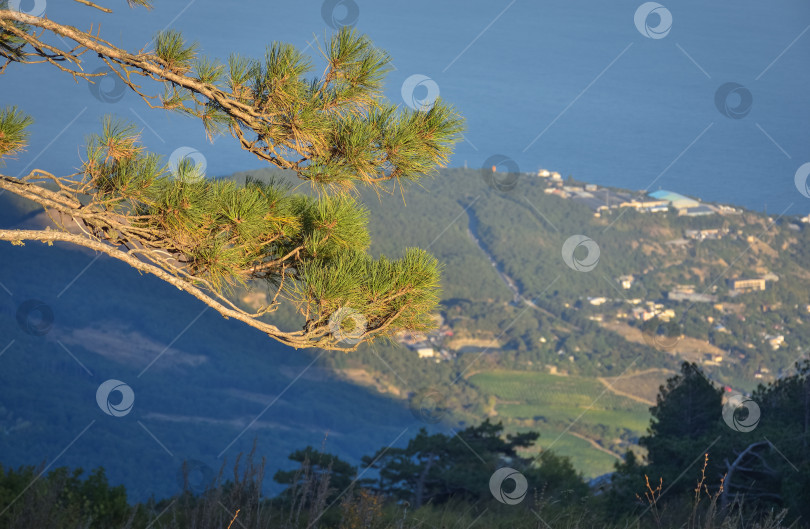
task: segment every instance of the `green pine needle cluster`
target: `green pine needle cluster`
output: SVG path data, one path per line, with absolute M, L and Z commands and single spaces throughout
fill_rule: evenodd
M 0 163 L 3 157 L 9 157 L 17 155 L 25 149 L 28 143 L 29 134 L 28 127 L 33 121 L 30 117 L 21 112 L 15 107 L 0 109 Z
M 331 259 L 316 259 L 303 263 L 299 271 L 302 281 L 298 284 L 293 297 L 318 315 L 333 315 L 345 306 L 362 313 L 371 328 L 376 328 L 396 314 L 396 327 L 383 335 L 390 335 L 395 329 L 426 330 L 433 326 L 429 313 L 434 310 L 439 301 L 440 267 L 436 259 L 425 251 L 417 248 L 409 248 L 402 259 L 390 260 L 383 256 L 376 260 L 361 252 L 342 252 Z
M 186 74 L 192 67 L 192 62 L 196 58 L 198 46 L 196 43 L 187 44 L 178 30 L 167 30 L 157 34 L 155 38 L 155 55 L 163 61 L 169 69 L 177 73 Z
M 385 181 L 407 182 L 434 173 L 437 167 L 446 165 L 453 146 L 463 130 L 463 121 L 454 109 L 438 99 L 428 111 L 414 111 L 385 101 L 382 95 L 385 76 L 390 70 L 390 57 L 364 36 L 345 27 L 326 41 L 321 51 L 325 66 L 320 76 L 308 77 L 315 68 L 312 60 L 289 43 L 272 43 L 261 60 L 231 55 L 225 64 L 198 56 L 196 44 L 187 44 L 180 33 L 174 30 L 161 33 L 156 37 L 156 55 L 173 72 L 192 71 L 195 79 L 229 93 L 256 118 L 247 126 L 216 101 L 197 102 L 192 90 L 168 84 L 162 102 L 165 107 L 199 116 L 210 136 L 230 129 L 235 135 L 253 133 L 249 149 L 280 167 L 295 170 L 300 177 L 328 190 L 351 190 L 358 184 L 376 185 Z
M 90 138 L 83 167 L 84 181 L 94 200 L 118 215 L 131 216 L 136 227 L 147 231 L 174 260 L 184 263 L 189 274 L 222 294 L 257 277 L 282 286 L 284 295 L 296 304 L 307 317 L 311 328 L 328 326 L 329 318 L 345 306 L 360 312 L 379 335 L 389 335 L 400 329 L 423 330 L 431 327 L 430 313 L 439 302 L 440 268 L 435 258 L 420 249 L 410 248 L 401 259 L 375 258 L 369 256 L 368 212 L 353 196 L 345 194 L 315 196 L 293 193 L 289 185 L 277 182 L 265 183 L 249 180 L 242 186 L 231 181 L 206 179 L 191 159 L 182 159 L 174 170 L 162 163 L 160 157 L 141 148 L 134 126 L 106 118 L 101 133 Z

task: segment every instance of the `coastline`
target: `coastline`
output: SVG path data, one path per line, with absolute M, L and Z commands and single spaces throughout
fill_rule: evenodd
M 644 213 L 658 213 L 674 211 L 680 216 L 738 215 L 749 213 L 766 216 L 772 223 L 782 218 L 792 219 L 805 224 L 810 224 L 810 211 L 807 215 L 782 213 L 774 217 L 767 212 L 738 205 L 713 201 L 705 201 L 698 197 L 660 188 L 654 191 L 644 189 L 636 191 L 620 187 L 594 184 L 575 179 L 570 175 L 564 178 L 559 172 L 546 169 L 540 169 L 533 173 L 525 172 L 511 173 L 492 167 L 492 176 L 487 175 L 489 169 L 482 169 L 486 178 L 492 178 L 495 182 L 514 181 L 520 178 L 528 178 L 535 179 L 543 183 L 545 187 L 544 192 L 565 199 L 569 199 L 590 207 L 595 217 L 599 217 L 604 213 L 628 207 Z

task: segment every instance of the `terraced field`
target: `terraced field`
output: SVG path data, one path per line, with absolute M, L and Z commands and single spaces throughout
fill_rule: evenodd
M 552 375 L 545 373 L 518 371 L 495 371 L 473 375 L 469 381 L 485 393 L 496 397 L 495 410 L 498 419 L 503 421 L 508 431 L 537 430 L 541 435 L 538 445 L 543 449 L 553 449 L 556 453 L 569 456 L 577 469 L 587 477 L 593 477 L 611 471 L 618 455 L 646 431 L 650 417 L 648 406 L 641 402 L 613 393 L 597 379 L 591 378 Z

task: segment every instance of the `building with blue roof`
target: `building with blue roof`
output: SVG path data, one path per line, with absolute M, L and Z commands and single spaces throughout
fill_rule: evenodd
M 664 190 L 660 190 L 649 194 L 652 197 L 663 200 L 669 201 L 672 206 L 677 209 L 694 208 L 701 206 L 700 202 L 675 192 Z

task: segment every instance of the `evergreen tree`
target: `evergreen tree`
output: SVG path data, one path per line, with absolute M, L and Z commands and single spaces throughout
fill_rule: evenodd
M 652 417 L 647 434 L 639 440 L 639 444 L 648 450 L 646 472 L 652 483 L 663 477 L 664 487 L 672 487 L 672 493 L 695 487 L 690 480 L 676 481 L 682 473 L 697 461 L 708 451 L 717 453 L 716 438 L 724 432 L 720 427 L 727 428 L 722 423 L 722 389 L 717 388 L 707 379 L 696 364 L 684 362 L 681 367 L 681 373 L 667 380 L 666 386 L 661 386 L 656 405 L 650 409 Z M 719 480 L 719 457 L 712 457 L 709 475 Z
M 57 230 L 0 230 L 0 239 L 23 245 L 23 241 L 68 242 L 102 252 L 143 272 L 151 273 L 204 302 L 226 317 L 238 319 L 291 346 L 353 350 L 360 342 L 391 335 L 400 330 L 427 330 L 432 324 L 429 315 L 438 302 L 440 265 L 424 250 L 409 247 L 400 259 L 370 257 L 367 212 L 355 197 L 356 186 L 370 186 L 382 192 L 416 181 L 444 166 L 463 126 L 458 113 L 438 99 L 430 109 L 405 110 L 382 98 L 383 81 L 391 63 L 388 55 L 352 29 L 344 28 L 327 40 L 321 50 L 325 62 L 321 75 L 310 76 L 316 65 L 290 44 L 273 43 L 260 59 L 233 55 L 223 63 L 200 54 L 197 45 L 186 41 L 180 32 L 171 29 L 157 34 L 153 51 L 130 52 L 110 44 L 95 33 L 10 9 L 7 1 L 0 2 L 0 73 L 7 74 L 20 65 L 46 62 L 58 71 L 95 84 L 103 75 L 83 70 L 83 54 L 100 57 L 119 78 L 151 108 L 170 110 L 200 119 L 209 138 L 228 133 L 245 151 L 280 169 L 286 170 L 312 185 L 310 193 L 295 192 L 288 181 L 234 183 L 206 179 L 200 167 L 187 157 L 170 169 L 156 154 L 145 151 L 134 126 L 107 116 L 99 134 L 90 139 L 79 173 L 58 176 L 36 168 L 20 178 L 0 174 L 0 188 L 38 203 L 50 214 Z M 30 118 L 14 106 L 0 109 L 0 159 L 18 154 L 28 145 Z M 233 288 L 257 280 L 266 282 L 272 302 L 255 312 L 244 311 L 229 298 Z M 300 330 L 286 333 L 263 317 L 277 309 L 282 299 L 293 303 L 303 320 Z M 110 10 L 86 0 L 76 0 L 78 9 L 92 9 L 95 14 Z M 129 0 L 129 5 L 150 7 L 148 0 Z
M 503 427 L 501 423 L 494 424 L 487 420 L 478 426 L 470 426 L 451 437 L 443 434 L 429 434 L 424 428 L 403 448 L 382 448 L 375 455 L 363 457 L 363 466 L 380 471 L 378 479 L 364 481 L 364 485 L 390 497 L 410 502 L 415 508 L 427 503 L 443 503 L 453 498 L 465 499 L 490 497 L 489 482 L 492 473 L 506 462 L 513 467 L 528 467 L 530 461 L 518 455 L 518 450 L 532 446 L 539 436 L 536 432 L 521 433 L 502 437 Z
M 695 364 L 683 363 L 680 375 L 671 378 L 661 388 L 647 434 L 638 443 L 648 449 L 647 463 L 640 462 L 630 450 L 623 461 L 617 464 L 602 506 L 608 515 L 616 518 L 630 511 L 634 503 L 637 508 L 645 509 L 645 502 L 632 501 L 637 496 L 643 500 L 647 477 L 652 488 L 662 483 L 662 490 L 666 492 L 665 503 L 685 492 L 694 495 L 694 478 L 701 475 L 701 465 L 707 452 L 704 486 L 719 498 L 719 508 L 729 508 L 737 500 L 742 500 L 747 513 L 785 509 L 790 520 L 810 516 L 806 499 L 810 490 L 810 400 L 810 362 L 796 364 L 796 372 L 757 388 L 733 413 L 755 414 L 751 430 L 739 430 L 723 422 L 722 390 L 714 387 Z
M 766 508 L 789 507 L 792 516 L 810 517 L 810 506 L 806 500 L 810 494 L 810 360 L 795 364 L 795 373 L 758 387 L 750 397 L 758 405 L 760 417 L 753 436 L 731 435 L 728 442 L 732 447 L 732 455 L 724 461 L 728 477 L 724 499 L 729 501 L 738 496 L 743 496 L 751 503 L 758 502 Z

